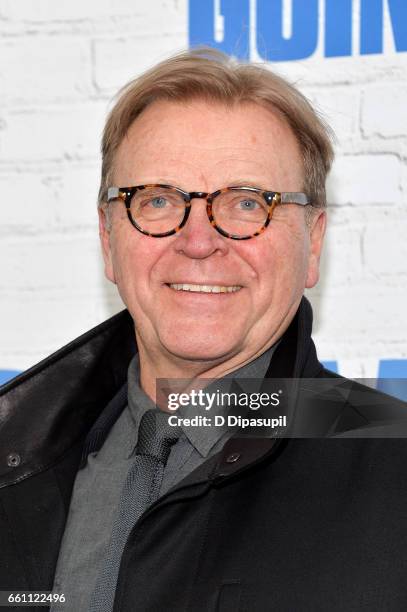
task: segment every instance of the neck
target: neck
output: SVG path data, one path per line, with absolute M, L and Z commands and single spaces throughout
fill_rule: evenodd
M 178 381 L 185 381 L 185 383 L 177 386 L 178 392 L 187 392 L 191 389 L 202 386 L 198 379 L 219 379 L 241 368 L 261 355 L 279 340 L 281 334 L 276 334 L 265 344 L 259 347 L 255 352 L 245 353 L 239 352 L 231 356 L 223 356 L 215 360 L 186 360 L 173 355 L 164 355 L 158 352 L 147 351 L 142 339 L 137 336 L 137 342 L 139 350 L 140 376 L 140 386 L 153 401 L 160 405 L 168 399 L 157 392 L 157 379 L 164 379 Z

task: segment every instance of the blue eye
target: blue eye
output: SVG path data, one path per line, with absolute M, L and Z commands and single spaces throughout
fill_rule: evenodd
M 159 196 L 161 197 L 158 197 L 152 198 L 151 203 L 152 207 L 155 208 L 163 208 L 166 206 L 167 200 L 163 197 Z
M 249 211 L 254 210 L 258 207 L 258 203 L 254 200 L 245 199 L 245 200 L 240 201 L 239 204 L 242 209 L 245 210 Z

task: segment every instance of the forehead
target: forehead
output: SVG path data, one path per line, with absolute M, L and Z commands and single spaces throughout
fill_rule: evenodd
M 114 172 L 116 181 L 123 185 L 162 180 L 193 190 L 213 190 L 236 181 L 247 180 L 261 187 L 288 190 L 300 189 L 302 181 L 302 167 L 301 156 L 296 138 L 284 120 L 276 113 L 262 106 L 253 103 L 237 104 L 233 106 L 197 100 L 186 103 L 158 101 L 147 107 L 131 126 L 119 147 L 115 157 Z

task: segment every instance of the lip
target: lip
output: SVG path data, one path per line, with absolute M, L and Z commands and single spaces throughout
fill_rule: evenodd
M 189 283 L 184 282 L 180 283 L 165 283 L 165 286 L 170 289 L 173 294 L 177 294 L 184 297 L 214 297 L 225 297 L 238 294 L 243 289 L 242 285 L 234 284 L 236 285 L 221 283 Z M 176 289 L 169 285 L 184 285 L 218 287 L 216 288 L 223 287 L 230 288 L 235 287 L 239 287 L 241 288 L 233 291 L 226 291 L 217 290 L 213 291 L 195 291 L 192 289 Z
M 210 281 L 206 280 L 200 280 L 200 282 L 196 282 L 196 280 L 188 280 L 183 279 L 179 280 L 164 281 L 164 284 L 168 286 L 176 284 L 194 285 L 203 286 L 201 285 L 218 286 L 223 286 L 228 287 L 237 286 L 244 287 L 240 282 L 233 282 L 229 281 L 225 282 L 224 280 L 214 280 Z

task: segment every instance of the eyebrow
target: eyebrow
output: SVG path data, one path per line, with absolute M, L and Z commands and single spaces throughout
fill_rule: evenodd
M 217 189 L 229 186 L 244 187 L 253 187 L 262 189 L 267 191 L 267 188 L 263 186 L 263 181 L 256 182 L 251 179 L 239 179 L 233 181 L 231 180 L 227 181 L 225 185 L 220 185 Z M 163 184 L 167 184 L 179 187 L 185 191 L 189 191 L 183 187 L 179 185 L 178 181 L 167 180 L 162 178 L 158 178 L 154 183 Z
M 266 190 L 266 188 L 262 186 L 263 182 L 261 181 L 257 182 L 249 179 L 245 180 L 240 179 L 240 180 L 233 181 L 229 181 L 228 184 L 231 186 L 240 186 L 255 187 L 260 188 Z

